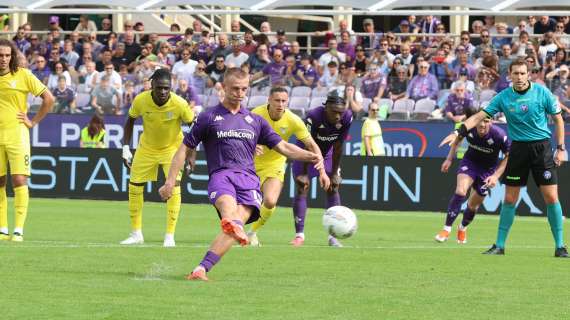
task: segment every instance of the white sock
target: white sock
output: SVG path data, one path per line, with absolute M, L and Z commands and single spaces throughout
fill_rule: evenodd
M 174 240 L 174 234 L 172 234 L 166 233 L 165 236 L 164 240 Z
M 134 230 L 136 231 L 132 231 L 131 234 L 133 237 L 137 237 L 141 238 L 143 237 L 142 230 Z
M 23 235 L 23 229 L 21 228 L 14 228 L 14 233 L 19 233 L 17 234 Z
M 299 237 L 303 239 L 304 241 L 305 237 L 304 233 L 296 233 L 296 237 Z
M 6 234 L 10 233 L 9 232 L 8 228 L 0 228 L 0 233 Z
M 335 239 L 337 239 L 335 237 L 329 234 L 328 236 L 328 240 Z
M 448 232 L 451 232 L 452 228 L 451 226 L 444 226 L 444 228 L 443 229 Z

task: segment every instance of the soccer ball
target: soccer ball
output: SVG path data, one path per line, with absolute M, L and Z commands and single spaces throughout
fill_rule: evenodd
M 356 233 L 357 229 L 357 219 L 355 215 L 352 210 L 346 207 L 342 206 L 333 206 L 325 211 L 324 213 L 322 222 L 325 229 L 329 234 L 335 237 L 340 239 L 344 239 L 349 237 Z

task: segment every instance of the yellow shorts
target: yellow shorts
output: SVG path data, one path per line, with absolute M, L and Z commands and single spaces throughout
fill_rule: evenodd
M 150 150 L 143 148 L 138 148 L 135 153 L 131 169 L 130 177 L 130 181 L 134 183 L 142 183 L 150 181 L 156 181 L 157 179 L 159 165 L 161 165 L 165 176 L 167 176 L 169 171 L 172 159 L 177 150 L 176 148 L 167 149 L 163 151 L 158 152 L 154 150 Z M 177 175 L 177 180 L 180 181 L 182 177 L 182 171 Z
M 257 174 L 260 179 L 260 186 L 261 184 L 262 186 L 266 179 L 271 178 L 275 178 L 279 179 L 279 181 L 283 183 L 284 182 L 285 168 L 283 167 L 265 167 L 263 168 L 258 169 L 260 170 L 255 169 Z
M 8 169 L 8 164 L 10 168 L 10 174 L 13 175 L 17 174 L 29 176 L 30 174 L 30 164 L 31 160 L 30 155 L 30 146 L 29 129 L 22 125 L 9 129 L 0 129 L 0 176 L 6 176 Z

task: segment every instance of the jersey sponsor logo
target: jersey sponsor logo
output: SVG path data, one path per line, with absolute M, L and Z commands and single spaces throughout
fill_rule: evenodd
M 485 153 L 493 153 L 493 149 L 492 148 L 488 148 L 481 146 L 473 144 L 470 143 L 469 146 L 471 148 L 478 151 Z
M 254 139 L 255 135 L 253 131 L 245 129 L 236 129 L 238 130 L 230 129 L 232 130 L 221 131 L 217 131 L 216 134 L 218 139 L 229 138 L 247 139 L 252 140 Z
M 225 119 L 220 115 L 216 115 L 216 116 L 213 121 L 215 122 L 219 121 L 223 121 Z
M 509 180 L 521 180 L 521 177 L 517 176 L 506 176 L 506 179 Z
M 319 134 L 318 133 L 316 139 L 325 142 L 332 142 L 336 141 L 339 137 L 339 135 L 338 134 L 327 136 L 322 136 Z
M 552 178 L 552 174 L 551 172 L 547 170 L 547 172 L 546 170 L 543 174 L 544 179 L 546 180 L 550 180 Z

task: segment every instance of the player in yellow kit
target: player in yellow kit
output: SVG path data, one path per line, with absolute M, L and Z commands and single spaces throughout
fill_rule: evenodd
M 259 151 L 255 158 L 255 168 L 260 180 L 263 197 L 260 213 L 260 217 L 257 221 L 253 223 L 251 229 L 248 233 L 249 241 L 252 246 L 261 246 L 257 237 L 257 231 L 264 225 L 274 212 L 278 200 L 283 186 L 285 170 L 286 158 L 275 151 L 271 150 L 264 146 L 258 146 Z M 311 136 L 302 119 L 287 109 L 289 99 L 287 90 L 282 87 L 273 87 L 270 92 L 268 104 L 256 107 L 252 112 L 259 115 L 265 119 L 277 134 L 281 136 L 284 141 L 288 141 L 290 137 L 294 135 L 297 139 L 303 142 L 309 151 L 320 155 L 321 153 L 317 145 Z M 323 168 L 319 173 L 319 180 L 322 187 L 328 188 L 330 180 Z
M 123 145 L 123 159 L 126 165 L 131 168 L 129 187 L 129 209 L 131 221 L 131 235 L 120 244 L 128 245 L 145 243 L 142 232 L 142 211 L 144 199 L 143 194 L 145 185 L 149 181 L 157 181 L 158 167 L 161 166 L 166 177 L 169 170 L 171 161 L 183 139 L 181 127 L 182 123 L 192 123 L 194 115 L 186 100 L 171 92 L 171 73 L 165 69 L 158 69 L 152 76 L 152 89 L 141 93 L 136 96 L 129 111 L 127 121 L 125 125 Z M 167 202 L 167 224 L 163 247 L 175 247 L 174 234 L 181 204 L 180 180 L 182 176 L 180 172 L 172 195 Z M 142 116 L 143 126 L 143 132 L 133 160 L 129 146 L 135 121 Z
M 54 103 L 54 99 L 47 87 L 27 69 L 18 66 L 18 50 L 12 42 L 4 39 L 0 39 L 0 240 L 10 240 L 19 242 L 23 241 L 23 230 L 28 208 L 29 196 L 27 179 L 30 174 L 30 150 L 29 129 L 39 123 L 51 109 Z M 7 212 L 6 181 L 8 166 L 10 167 L 10 171 L 14 193 L 15 221 L 14 233 L 9 237 Z M 40 109 L 31 120 L 27 116 L 27 94 L 39 96 L 43 99 Z

